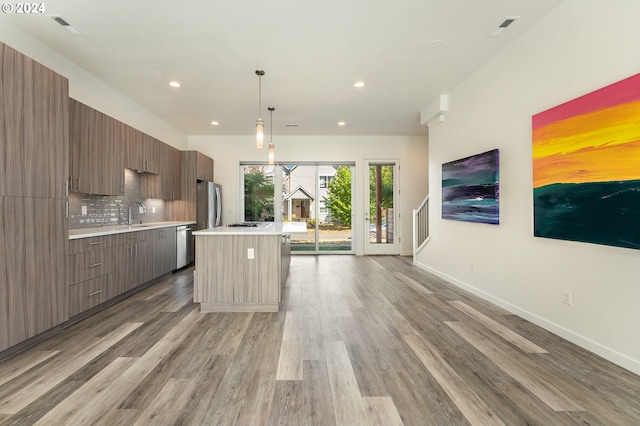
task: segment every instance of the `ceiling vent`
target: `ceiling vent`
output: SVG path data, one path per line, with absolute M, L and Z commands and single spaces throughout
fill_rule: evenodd
M 81 35 L 80 31 L 59 16 L 51 16 L 53 20 L 60 24 L 62 26 L 70 32 L 75 35 Z
M 495 29 L 491 35 L 491 36 L 496 37 L 497 37 L 508 27 L 514 22 L 521 17 L 519 16 L 507 16 L 504 21 L 500 24 L 498 28 Z

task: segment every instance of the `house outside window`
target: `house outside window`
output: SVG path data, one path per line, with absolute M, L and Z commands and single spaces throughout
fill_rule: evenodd
M 319 178 L 319 187 L 322 188 L 327 188 L 330 181 L 333 180 L 334 176 L 332 175 L 320 175 Z

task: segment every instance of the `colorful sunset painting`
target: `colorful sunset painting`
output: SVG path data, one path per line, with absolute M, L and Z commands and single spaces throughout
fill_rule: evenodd
M 640 249 L 640 73 L 628 78 L 533 116 L 532 120 L 534 208 L 534 236 Z
M 492 224 L 499 224 L 499 152 L 498 149 L 442 164 L 442 218 L 463 221 Z

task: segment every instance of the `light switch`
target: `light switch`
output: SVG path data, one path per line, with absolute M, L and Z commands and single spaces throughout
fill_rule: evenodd
M 82 207 L 81 205 L 81 214 L 84 216 L 88 215 L 87 214 L 87 206 L 83 205 Z

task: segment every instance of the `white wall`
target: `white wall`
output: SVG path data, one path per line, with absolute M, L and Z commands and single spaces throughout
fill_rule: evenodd
M 421 266 L 506 308 L 511 311 L 640 374 L 640 251 L 533 237 L 532 161 L 531 156 L 531 118 L 534 114 L 640 72 L 640 24 L 640 2 L 636 0 L 565 0 L 538 24 L 450 93 L 451 107 L 444 122 L 430 128 L 430 201 L 431 241 L 416 259 Z M 441 220 L 441 164 L 453 160 L 495 148 L 500 148 L 500 225 L 496 226 Z M 563 305 L 561 296 L 563 289 L 573 292 L 573 306 Z M 475 272 L 470 269 L 470 261 L 475 261 Z
M 69 96 L 162 141 L 179 149 L 186 149 L 187 143 L 187 135 L 141 107 L 128 98 L 42 43 L 5 21 L 0 17 L 0 40 L 16 50 L 55 71 L 69 79 Z
M 402 241 L 402 253 L 408 255 L 412 253 L 411 221 L 411 211 L 418 206 L 427 192 L 428 178 L 427 164 L 428 150 L 427 137 L 379 136 L 273 136 L 276 152 L 276 161 L 339 162 L 356 162 L 356 188 L 359 193 L 355 198 L 355 221 L 352 227 L 360 232 L 363 228 L 363 166 L 364 159 L 398 159 L 401 165 L 400 182 L 401 187 Z M 239 162 L 244 161 L 267 161 L 267 147 L 261 150 L 255 149 L 255 136 L 189 136 L 189 149 L 200 151 L 214 159 L 214 173 L 215 181 L 223 186 L 223 223 L 229 223 L 240 220 L 239 210 Z M 362 235 L 368 236 L 368 226 L 366 233 L 361 232 L 355 237 L 357 254 L 362 254 Z

